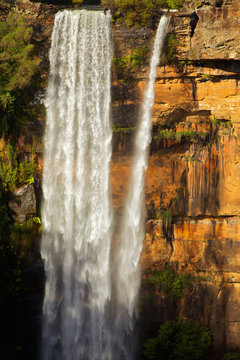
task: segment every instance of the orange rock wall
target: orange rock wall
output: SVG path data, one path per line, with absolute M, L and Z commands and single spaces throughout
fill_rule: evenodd
M 239 50 L 240 38 L 240 3 L 234 0 L 219 8 L 203 7 L 196 11 L 199 18 L 192 38 L 190 34 L 190 17 L 173 18 L 173 27 L 179 40 L 178 55 L 181 60 L 192 59 L 170 66 L 159 66 L 155 88 L 155 102 L 153 112 L 153 123 L 178 130 L 184 129 L 204 128 L 219 118 L 223 121 L 215 134 L 209 142 L 199 146 L 198 142 L 191 145 L 162 143 L 165 148 L 159 149 L 150 158 L 148 171 L 146 175 L 146 197 L 148 207 L 150 199 L 154 200 L 157 208 L 170 208 L 178 188 L 183 187 L 177 206 L 173 209 L 172 234 L 172 243 L 163 235 L 163 223 L 161 219 L 149 219 L 146 227 L 147 231 L 142 254 L 142 269 L 160 269 L 167 263 L 173 264 L 180 271 L 187 271 L 199 278 L 191 293 L 187 293 L 177 304 L 172 304 L 158 291 L 148 300 L 149 293 L 144 299 L 155 315 L 151 325 L 146 319 L 147 328 L 165 320 L 180 316 L 194 319 L 209 327 L 212 332 L 215 351 L 214 359 L 221 358 L 222 353 L 229 351 L 240 351 L 240 231 L 240 149 L 239 130 L 240 118 L 239 114 L 240 104 L 239 84 L 240 72 Z M 148 184 L 156 188 L 156 192 L 151 192 Z M 223 126 L 231 120 L 231 127 Z M 160 198 L 168 199 L 165 203 L 161 203 Z M 151 316 L 146 305 L 146 316 Z M 173 175 L 176 171 L 176 163 L 178 169 L 177 176 Z M 183 26 L 175 26 L 179 22 Z
M 229 64 L 225 62 L 221 62 L 216 61 L 216 64 L 206 63 L 204 65 L 182 64 L 182 69 L 179 70 L 173 67 L 167 66 L 159 67 L 156 81 L 155 90 L 154 121 L 158 121 L 166 114 L 178 107 L 188 110 L 195 111 L 208 111 L 218 118 L 223 119 L 231 120 L 238 131 L 239 125 L 239 115 L 240 97 L 239 88 L 240 68 L 240 64 Z M 214 68 L 214 66 L 219 66 L 219 69 Z

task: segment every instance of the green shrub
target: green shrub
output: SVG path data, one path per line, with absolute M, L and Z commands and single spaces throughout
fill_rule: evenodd
M 143 47 L 137 48 L 132 51 L 132 53 L 126 56 L 118 57 L 113 58 L 113 63 L 115 64 L 115 68 L 117 80 L 126 79 L 133 78 L 135 73 L 140 69 L 145 62 L 146 60 L 147 49 L 144 45 Z
M 153 134 L 153 139 L 157 141 L 159 143 L 166 139 L 166 140 L 171 139 L 171 140 L 175 140 L 180 143 L 183 140 L 189 141 L 190 143 L 194 143 L 200 141 L 205 141 L 209 135 L 209 133 L 207 132 L 200 132 L 191 130 L 189 131 L 180 131 L 176 132 L 171 130 L 161 130 L 156 133 Z
M 30 84 L 32 77 L 35 73 L 37 68 L 36 67 L 39 63 L 38 59 L 34 57 L 34 47 L 30 42 L 33 30 L 28 26 L 24 17 L 15 13 L 11 12 L 8 17 L 6 22 L 0 22 L 0 48 L 1 52 L 0 57 L 0 82 L 2 91 L 11 91 L 24 88 Z
M 180 9 L 184 4 L 185 0 L 167 0 L 167 5 L 168 3 L 169 8 L 174 9 Z
M 198 325 L 191 320 L 185 321 L 181 318 L 176 321 L 169 321 L 160 326 L 157 337 L 148 339 L 144 346 L 144 354 L 147 359 L 154 360 L 163 360 L 167 359 L 172 360 L 205 360 L 211 343 L 211 336 L 210 332 L 206 327 Z
M 144 285 L 151 285 L 169 295 L 173 298 L 177 299 L 183 296 L 184 289 L 189 289 L 191 286 L 193 281 L 192 276 L 185 272 L 183 273 L 176 273 L 170 265 L 166 265 L 164 269 L 160 271 L 156 271 L 152 273 L 148 273 L 146 278 L 144 280 Z
M 113 57 L 114 71 L 114 77 L 118 84 L 118 89 L 123 96 L 126 96 L 130 90 L 134 89 L 137 79 L 137 73 L 139 69 L 143 66 L 146 60 L 146 57 L 148 50 L 146 46 L 136 48 L 131 51 L 131 53 L 125 56 L 117 57 Z
M 232 124 L 230 120 L 228 120 L 218 119 L 214 116 L 212 120 L 211 121 L 212 123 L 218 127 L 219 127 L 223 128 L 228 129 L 232 127 Z
M 25 161 L 20 163 L 19 166 L 19 183 L 22 184 L 26 183 L 30 184 L 34 183 L 34 176 L 36 173 L 38 169 L 36 164 L 34 160 L 29 160 L 31 161 Z
M 32 28 L 28 26 L 26 20 L 22 14 L 20 15 L 11 11 L 7 18 L 6 22 L 0 22 L 0 137 L 4 136 L 7 137 L 11 133 L 15 131 L 19 131 L 25 120 L 23 115 L 24 113 L 25 104 L 30 93 L 26 91 L 31 84 L 34 76 L 38 70 L 39 61 L 34 52 L 34 45 L 31 44 Z
M 2 184 L 3 187 L 5 191 L 13 191 L 16 187 L 27 183 L 30 184 L 34 183 L 34 177 L 38 170 L 37 165 L 34 160 L 27 161 L 21 162 L 19 165 L 15 159 L 14 163 L 5 163 L 4 161 L 0 161 L 0 177 Z
M 164 51 L 162 57 L 163 63 L 167 63 L 175 61 L 177 58 L 177 47 L 178 47 L 180 43 L 179 42 L 174 34 L 170 34 L 168 35 L 167 36 L 166 43 L 164 49 Z
M 240 354 L 238 353 L 234 353 L 233 352 L 225 354 L 222 360 L 240 360 Z
M 145 26 L 149 27 L 153 25 L 158 16 L 156 18 L 155 16 L 160 8 L 179 9 L 183 5 L 185 0 L 102 0 L 101 2 L 103 6 L 111 8 L 114 20 L 118 22 L 122 22 L 129 26 Z
M 34 249 L 35 245 L 35 241 L 37 237 L 41 232 L 41 220 L 37 217 L 30 217 L 25 223 L 21 224 L 20 224 L 16 222 L 11 225 L 10 230 L 10 240 L 12 244 L 14 244 L 15 249 L 17 254 L 20 259 L 25 259 L 31 252 Z
M 113 125 L 113 132 L 116 133 L 120 132 L 121 133 L 126 133 L 131 131 L 136 130 L 136 127 L 130 127 L 132 126 L 124 127 L 116 125 Z

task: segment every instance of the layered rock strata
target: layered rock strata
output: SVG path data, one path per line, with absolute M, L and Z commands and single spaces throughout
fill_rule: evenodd
M 172 217 L 168 232 L 170 236 L 166 236 L 166 220 L 160 218 L 148 219 L 147 232 L 142 258 L 144 269 L 162 269 L 166 263 L 173 264 L 180 272 L 187 271 L 198 279 L 191 291 L 187 292 L 181 300 L 173 304 L 169 300 L 167 309 L 166 297 L 157 292 L 153 298 L 151 305 L 158 310 L 158 322 L 177 316 L 194 319 L 209 327 L 213 333 L 214 358 L 220 358 L 222 353 L 229 351 L 239 351 L 240 322 L 239 251 L 240 246 L 239 235 L 240 208 L 239 185 L 239 111 L 240 99 L 238 87 L 240 69 L 239 54 L 239 32 L 240 26 L 239 3 L 234 0 L 218 7 L 203 7 L 196 11 L 198 19 L 193 33 L 191 26 L 191 17 L 175 18 L 174 22 L 181 22 L 186 25 L 182 34 L 183 26 L 175 27 L 173 31 L 179 40 L 177 51 L 178 62 L 172 67 L 167 66 L 159 68 L 156 90 L 153 121 L 157 128 L 166 128 L 172 131 L 194 131 L 207 132 L 211 135 L 202 145 L 196 140 L 188 147 L 187 151 L 181 154 L 177 163 L 177 169 L 181 169 L 180 181 L 174 176 L 176 165 L 171 159 L 180 146 L 171 140 L 162 141 L 162 146 L 167 148 L 168 168 L 163 167 L 158 173 L 158 179 L 147 176 L 146 183 L 153 182 L 158 185 L 157 196 L 147 193 L 145 198 L 153 200 L 158 210 L 172 209 Z M 167 203 L 161 203 L 160 198 L 169 199 Z M 167 171 L 171 174 L 166 182 L 165 178 Z M 180 193 L 173 192 L 177 188 L 181 189 Z M 161 153 L 164 149 L 159 150 L 154 155 Z M 181 38 L 184 46 L 180 45 Z

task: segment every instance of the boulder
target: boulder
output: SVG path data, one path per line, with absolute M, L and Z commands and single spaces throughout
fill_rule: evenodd
M 10 197 L 9 206 L 13 220 L 17 221 L 17 222 L 21 223 L 25 222 L 28 216 L 36 213 L 36 198 L 34 188 L 35 187 L 31 184 L 27 184 L 15 190 Z

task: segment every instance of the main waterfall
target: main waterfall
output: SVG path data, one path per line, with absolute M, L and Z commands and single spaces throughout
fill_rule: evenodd
M 111 358 L 110 350 L 111 345 L 108 316 L 108 305 L 111 295 L 109 260 L 111 233 L 111 204 L 109 200 L 109 164 L 111 156 L 111 127 L 109 119 L 112 51 L 111 40 L 111 17 L 109 12 L 90 12 L 84 11 L 63 11 L 56 14 L 50 53 L 50 76 L 46 102 L 47 116 L 43 178 L 43 192 L 44 202 L 42 212 L 43 221 L 42 256 L 44 260 L 46 275 L 45 297 L 44 302 L 43 349 L 42 360 L 106 360 Z

